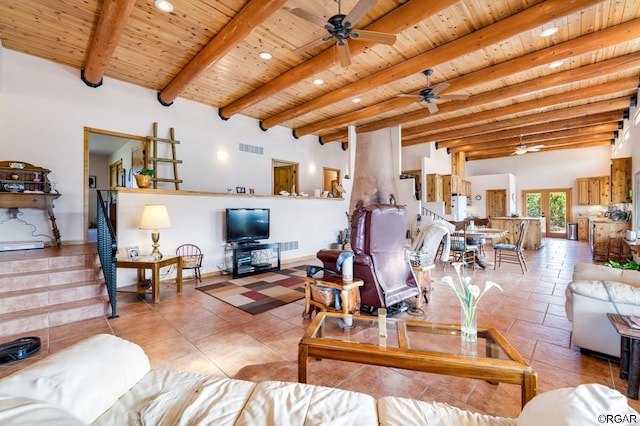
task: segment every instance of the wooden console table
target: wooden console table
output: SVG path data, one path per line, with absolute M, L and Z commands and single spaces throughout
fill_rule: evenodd
M 17 214 L 17 210 L 21 208 L 31 208 L 43 210 L 48 217 L 51 223 L 52 233 L 56 246 L 61 246 L 61 241 L 60 233 L 57 227 L 56 220 L 53 210 L 53 201 L 62 195 L 57 192 L 51 193 L 52 187 L 48 179 L 48 174 L 50 170 L 25 162 L 9 161 L 2 161 L 0 164 L 0 208 L 15 209 L 14 216 Z
M 158 303 L 160 299 L 160 269 L 167 266 L 173 265 L 177 265 L 177 274 L 176 278 L 177 290 L 180 294 L 182 291 L 182 261 L 180 256 L 166 256 L 160 260 L 154 260 L 147 256 L 143 256 L 135 260 L 125 259 L 118 259 L 116 262 L 116 268 L 132 268 L 138 270 L 138 280 L 135 293 L 142 294 L 147 293 L 147 289 L 143 285 L 145 278 L 145 270 L 150 268 L 152 272 L 151 283 L 152 303 Z M 118 291 L 127 292 L 122 290 L 116 289 Z

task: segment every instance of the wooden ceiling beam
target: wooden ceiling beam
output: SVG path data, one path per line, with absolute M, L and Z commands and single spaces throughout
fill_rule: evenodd
M 223 57 L 239 43 L 247 37 L 251 32 L 285 4 L 287 0 L 263 0 L 261 1 L 249 1 L 214 38 L 209 41 L 205 46 L 173 79 L 158 95 L 158 100 L 165 106 L 169 105 L 196 80 L 204 74 L 209 68 Z
M 272 80 L 264 84 L 237 100 L 221 108 L 219 112 L 220 116 L 227 119 L 295 84 L 300 81 L 327 69 L 335 65 L 335 56 L 334 45 L 321 53 L 289 70 Z M 426 3 L 422 0 L 410 0 L 365 28 L 368 30 L 389 33 L 398 33 L 412 26 L 445 8 L 457 3 L 457 0 L 437 0 Z M 349 44 L 351 56 L 361 53 L 374 44 L 350 39 Z
M 404 136 L 415 128 L 403 128 L 403 145 L 407 146 L 431 142 L 436 142 L 438 147 L 445 141 L 458 138 L 481 134 L 485 132 L 495 132 L 501 130 L 525 126 L 534 126 L 541 123 L 549 123 L 554 121 L 571 120 L 575 119 L 584 120 L 585 124 L 594 124 L 589 120 L 597 120 L 593 116 L 602 117 L 603 122 L 607 122 L 612 118 L 621 119 L 624 110 L 629 108 L 630 104 L 628 96 L 615 99 L 586 104 L 573 107 L 553 110 L 521 117 L 488 122 L 475 122 L 473 115 L 463 123 L 464 127 L 460 127 L 460 119 L 451 119 L 434 123 L 422 132 L 415 132 L 416 136 L 411 131 L 411 136 Z
M 473 72 L 447 81 L 451 86 L 445 93 L 457 92 L 525 71 L 531 68 L 548 64 L 560 58 L 569 58 L 631 40 L 637 38 L 637 30 L 640 26 L 640 19 L 631 21 L 574 39 L 485 68 Z M 335 128 L 347 124 L 355 123 L 361 120 L 375 118 L 378 114 L 409 105 L 415 102 L 415 99 L 401 97 L 392 99 L 331 118 L 313 123 L 294 129 L 294 133 L 299 136 L 315 133 L 321 130 Z
M 545 148 L 537 153 L 559 150 L 572 149 L 584 148 L 588 148 L 602 146 L 609 146 L 612 142 L 608 139 L 603 139 L 589 142 L 583 142 L 571 144 L 561 145 Z M 505 158 L 505 152 L 498 152 L 490 154 L 484 152 L 478 153 L 471 153 L 465 157 L 467 161 L 481 160 L 499 158 Z M 536 153 L 527 153 L 526 155 Z
M 103 0 L 102 6 L 96 27 L 92 38 L 87 57 L 85 68 L 81 70 L 81 78 L 89 87 L 99 87 L 102 83 L 105 70 L 116 48 L 126 24 L 135 4 L 135 0 Z
M 565 85 L 582 81 L 630 71 L 640 69 L 640 52 L 618 57 L 612 59 L 591 64 L 575 69 L 568 70 L 494 90 L 469 97 L 466 101 L 456 102 L 452 101 L 440 105 L 438 115 L 441 116 L 448 113 L 459 112 L 471 108 L 509 99 L 536 94 L 552 89 L 561 87 Z M 427 119 L 431 117 L 429 110 L 425 109 L 399 115 L 376 121 L 362 127 L 364 131 L 373 131 L 409 122 Z M 585 94 L 582 98 L 588 98 Z
M 443 142 L 438 142 L 438 148 L 447 148 L 451 151 L 460 149 L 460 147 L 508 139 L 523 137 L 528 136 L 568 130 L 584 129 L 599 130 L 594 127 L 604 125 L 609 126 L 613 126 L 615 130 L 619 125 L 623 118 L 622 113 L 619 111 L 611 113 L 599 114 L 565 120 L 543 123 L 531 126 L 516 127 L 510 129 L 493 132 L 488 132 Z
M 274 115 L 262 121 L 262 127 L 267 129 L 286 121 L 351 97 L 361 94 L 374 87 L 390 83 L 420 72 L 428 66 L 435 66 L 472 52 L 485 48 L 550 21 L 594 5 L 600 0 L 576 0 L 569 2 L 562 0 L 547 0 L 478 30 L 386 69 L 314 99 L 306 101 L 300 105 Z
M 545 149 L 558 146 L 564 146 L 583 143 L 588 143 L 606 140 L 610 142 L 613 136 L 612 132 L 605 132 L 596 134 L 572 136 L 558 139 L 533 141 L 525 145 L 529 146 L 544 145 Z M 474 150 L 470 150 L 465 153 L 465 156 L 471 156 L 480 155 L 484 153 L 490 154 L 501 153 L 507 153 L 510 155 L 518 145 L 508 145 L 496 144 L 493 148 Z
M 592 126 L 582 127 L 570 129 L 558 130 L 551 130 L 547 132 L 523 136 L 522 137 L 516 136 L 495 140 L 489 137 L 485 138 L 484 142 L 470 143 L 450 148 L 447 148 L 447 152 L 452 153 L 491 149 L 495 148 L 498 143 L 500 147 L 514 147 L 522 144 L 525 145 L 537 144 L 541 142 L 558 139 L 577 136 L 585 136 L 609 132 L 611 134 L 618 129 L 618 123 L 608 123 Z

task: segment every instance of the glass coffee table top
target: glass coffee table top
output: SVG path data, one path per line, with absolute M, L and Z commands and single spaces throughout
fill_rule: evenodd
M 318 316 L 310 328 L 309 337 L 314 339 L 377 347 L 377 349 L 392 348 L 413 352 L 425 352 L 496 359 L 512 360 L 510 353 L 512 348 L 496 330 L 479 327 L 478 332 L 478 339 L 476 344 L 462 344 L 459 325 L 428 322 L 419 320 L 384 318 L 354 315 L 349 317 L 339 314 L 326 313 Z

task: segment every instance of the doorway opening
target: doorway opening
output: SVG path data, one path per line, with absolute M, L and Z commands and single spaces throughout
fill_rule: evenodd
M 341 197 L 341 192 L 336 188 L 341 184 L 340 180 L 341 178 L 339 169 L 323 167 L 323 191 L 326 191 L 334 197 Z
M 146 137 L 93 128 L 85 127 L 84 132 L 83 158 L 84 164 L 84 182 L 88 182 L 90 175 L 96 177 L 93 181 L 96 187 L 89 188 L 89 184 L 84 187 L 83 200 L 83 216 L 85 223 L 85 242 L 93 242 L 95 238 L 95 224 L 97 216 L 97 190 L 109 189 L 118 186 L 130 186 L 133 152 L 146 142 Z M 111 165 L 117 164 L 113 171 Z
M 532 217 L 546 217 L 545 224 L 546 237 L 565 238 L 567 230 L 567 223 L 572 216 L 571 211 L 571 198 L 572 192 L 571 188 L 564 188 L 560 189 L 522 190 L 522 206 L 524 206 L 525 216 Z
M 298 171 L 299 163 L 282 160 L 272 159 L 273 183 L 273 194 L 278 195 L 281 191 L 285 191 L 291 194 L 297 193 L 299 192 Z

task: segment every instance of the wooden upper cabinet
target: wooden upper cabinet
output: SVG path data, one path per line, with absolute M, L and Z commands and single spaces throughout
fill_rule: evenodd
M 610 197 L 609 192 L 609 176 L 600 176 L 602 177 L 577 178 L 578 194 L 578 205 L 608 205 Z
M 427 188 L 427 202 L 440 202 L 444 200 L 443 195 L 443 180 L 442 175 L 436 174 L 427 174 L 426 178 Z
M 612 159 L 611 166 L 611 182 L 610 203 L 624 203 L 632 201 L 629 192 L 632 188 L 632 159 L 628 157 L 626 158 L 620 158 Z

